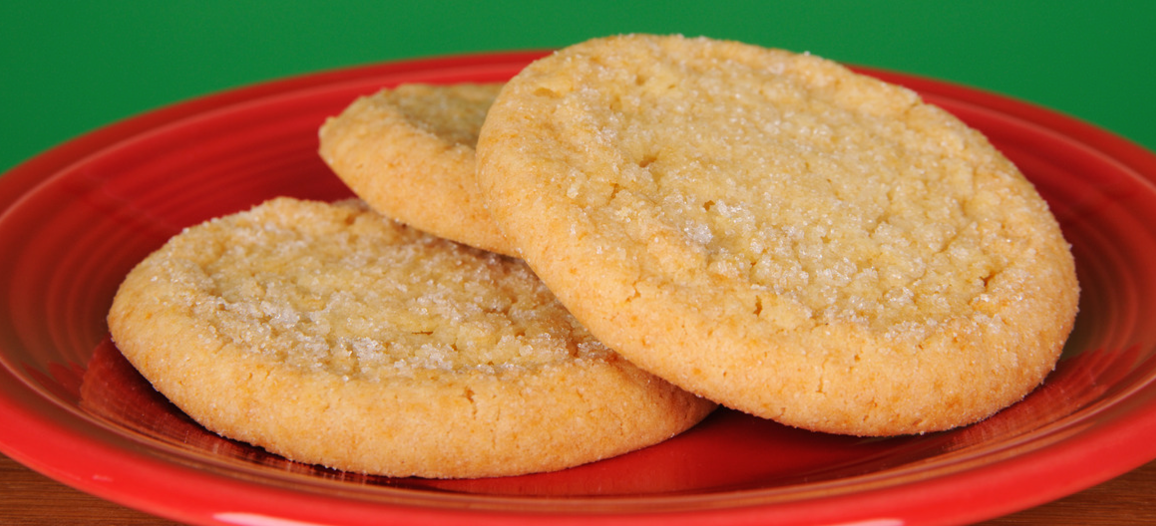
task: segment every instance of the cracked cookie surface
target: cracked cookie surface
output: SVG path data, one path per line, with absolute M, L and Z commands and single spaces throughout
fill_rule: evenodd
M 661 441 L 694 425 L 713 408 L 712 404 L 636 368 L 592 338 L 521 261 L 449 242 L 387 220 L 357 200 L 333 204 L 278 198 L 249 210 L 186 229 L 132 270 L 118 292 L 108 318 L 117 347 L 160 392 L 209 430 L 260 446 L 291 459 L 353 471 L 396 476 L 467 477 L 507 475 L 559 469 L 623 453 Z
M 818 57 L 704 38 L 628 35 L 587 41 L 535 62 L 509 82 L 491 108 L 478 143 L 479 185 L 500 228 L 562 302 L 602 341 L 647 370 L 730 407 L 807 429 L 859 435 L 889 435 L 940 430 L 975 422 L 1024 397 L 1052 370 L 1073 323 L 1079 297 L 1073 260 L 1055 219 L 1030 183 L 978 132 L 906 89 L 870 78 Z
M 475 181 L 477 136 L 488 109 L 501 87 L 499 83 L 476 84 L 463 83 L 448 85 L 405 84 L 356 99 L 338 116 L 328 119 L 319 131 L 321 157 L 346 184 L 372 207 L 386 216 L 442 237 L 472 246 L 508 255 L 517 255 L 502 236 L 485 208 Z

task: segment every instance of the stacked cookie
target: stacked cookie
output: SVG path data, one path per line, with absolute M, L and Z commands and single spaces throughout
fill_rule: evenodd
M 921 433 L 971 424 L 1023 398 L 1052 370 L 1074 321 L 1078 296 L 1073 259 L 1056 222 L 1030 183 L 976 131 L 909 92 L 816 57 L 703 38 L 629 35 L 586 41 L 534 62 L 505 85 L 403 86 L 360 99 L 321 128 L 321 156 L 366 203 L 323 204 L 281 200 L 188 230 L 132 272 L 115 301 L 109 324 L 121 350 L 160 390 L 207 427 L 299 460 L 382 474 L 451 477 L 502 475 L 559 469 L 653 444 L 692 426 L 717 404 L 814 431 L 870 436 Z

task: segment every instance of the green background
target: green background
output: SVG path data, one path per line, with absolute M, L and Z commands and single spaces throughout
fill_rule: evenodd
M 403 58 L 494 50 L 560 47 L 593 37 L 626 32 L 680 33 L 730 39 L 812 53 L 847 63 L 880 67 L 944 79 L 1024 99 L 1090 121 L 1156 151 L 1156 2 L 1108 0 L 1068 3 L 1052 1 L 855 2 L 834 0 L 763 2 L 635 2 L 604 0 L 566 3 L 513 1 L 396 3 L 360 1 L 300 2 L 242 2 L 217 0 L 146 2 L 81 2 L 13 0 L 0 5 L 0 134 L 0 170 L 4 170 L 54 145 L 99 126 L 179 100 L 260 81 L 325 69 Z

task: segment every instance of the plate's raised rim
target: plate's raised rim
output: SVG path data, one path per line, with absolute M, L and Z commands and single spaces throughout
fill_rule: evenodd
M 182 464 L 140 442 L 129 440 L 44 396 L 6 368 L 0 367 L 0 420 L 7 422 L 0 434 L 0 451 L 28 466 L 70 486 L 128 506 L 178 520 L 195 523 L 259 524 L 265 512 L 293 508 L 310 511 L 293 515 L 303 523 L 350 524 L 389 516 L 409 523 L 446 524 L 464 521 L 490 523 L 586 522 L 591 518 L 587 513 L 548 514 L 435 506 L 439 498 L 431 497 L 429 506 L 368 502 L 305 493 L 281 486 L 263 485 Z M 903 488 L 920 503 L 897 516 L 882 498 L 898 486 L 839 497 L 840 507 L 856 506 L 858 516 L 903 519 L 953 516 L 953 520 L 976 520 L 1035 505 L 1106 480 L 1156 458 L 1156 445 L 1145 439 L 1156 432 L 1156 402 L 1121 410 L 1109 424 L 1087 433 L 1057 439 L 1056 443 L 977 468 Z M 136 136 L 212 111 L 226 111 L 234 105 L 259 104 L 263 99 L 369 77 L 410 76 L 425 72 L 462 71 L 522 65 L 550 51 L 531 50 L 435 57 L 347 67 L 266 82 L 200 97 L 140 114 L 80 136 L 21 163 L 0 177 L 0 216 L 24 196 L 67 167 Z M 996 112 L 1074 141 L 1128 167 L 1137 176 L 1149 181 L 1156 179 L 1156 156 L 1131 141 L 1074 118 L 1023 101 L 938 80 L 871 68 L 854 68 L 923 92 L 968 102 L 983 110 Z M 782 521 L 820 520 L 812 501 L 760 504 L 756 491 L 720 503 L 720 507 L 672 515 L 655 508 L 601 517 L 636 524 L 667 522 L 703 523 L 721 520 L 735 524 L 766 521 L 771 513 Z M 1042 483 L 1035 492 L 1012 497 L 1008 489 Z

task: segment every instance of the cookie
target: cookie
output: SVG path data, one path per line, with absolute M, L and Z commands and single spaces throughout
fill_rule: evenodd
M 818 57 L 733 42 L 673 36 L 627 35 L 582 42 L 531 64 L 505 86 L 488 113 L 477 147 L 480 188 L 500 229 L 557 297 L 598 339 L 644 369 L 727 406 L 804 429 L 864 436 L 922 433 L 973 423 L 1023 398 L 1051 372 L 1073 324 L 1079 294 L 1072 255 L 1056 221 L 1030 182 L 978 132 L 906 89 L 865 76 Z
M 107 321 L 114 341 L 126 357 L 163 395 L 208 429 L 295 460 L 344 470 L 394 476 L 483 477 L 556 470 L 619 454 L 659 442 L 694 425 L 715 406 L 637 368 L 593 339 L 519 260 L 458 245 L 390 221 L 357 202 L 323 203 L 282 198 L 184 230 L 131 271 L 117 293 Z
M 467 84 L 448 85 L 405 84 L 357 99 L 338 116 L 328 119 L 320 129 L 320 156 L 355 193 L 384 215 L 436 235 L 475 247 L 508 255 L 516 255 L 502 236 L 482 204 L 475 178 L 476 167 L 475 148 L 478 133 L 489 107 L 502 84 Z

